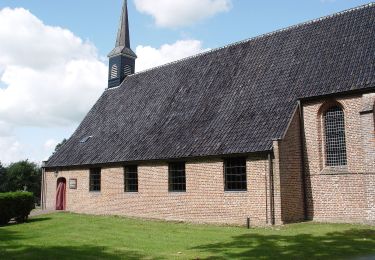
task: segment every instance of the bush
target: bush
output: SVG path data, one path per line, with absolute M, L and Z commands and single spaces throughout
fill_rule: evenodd
M 17 223 L 22 223 L 27 220 L 31 210 L 35 208 L 34 199 L 33 193 L 27 192 L 11 192 L 7 193 L 0 193 L 0 225 L 4 225 L 8 223 L 14 217 Z

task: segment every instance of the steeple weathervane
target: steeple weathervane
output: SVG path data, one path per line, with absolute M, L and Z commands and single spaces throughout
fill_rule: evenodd
M 109 72 L 108 87 L 111 88 L 119 86 L 125 78 L 135 72 L 135 60 L 137 57 L 135 53 L 131 50 L 130 45 L 130 38 L 128 17 L 127 0 L 124 0 L 122 11 L 116 42 L 115 48 L 108 54 L 109 60 Z

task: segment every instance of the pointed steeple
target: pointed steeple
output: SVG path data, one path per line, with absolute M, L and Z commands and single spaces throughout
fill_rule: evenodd
M 128 16 L 127 0 L 124 0 L 118 31 L 117 36 L 115 48 L 109 53 L 108 57 L 111 57 L 120 54 L 128 55 L 135 58 L 137 57 L 135 53 L 131 50 L 130 45 L 129 21 Z
M 131 50 L 130 43 L 130 38 L 128 17 L 127 0 L 124 0 L 122 11 L 115 47 L 108 55 L 109 59 L 109 72 L 108 87 L 110 88 L 119 86 L 125 78 L 135 72 L 135 60 L 137 57 L 135 53 Z
M 124 46 L 130 49 L 130 43 L 129 26 L 128 17 L 127 0 L 125 0 L 123 4 L 122 13 L 119 26 L 116 43 L 116 47 Z

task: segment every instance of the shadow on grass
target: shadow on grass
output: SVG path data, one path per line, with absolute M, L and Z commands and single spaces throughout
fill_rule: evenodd
M 260 234 L 255 232 L 234 236 L 225 242 L 218 243 L 202 244 L 189 249 L 191 254 L 203 259 L 200 255 L 209 256 L 204 259 L 320 259 L 341 259 L 362 256 L 375 255 L 375 230 L 361 228 L 337 232 L 333 232 L 322 235 L 300 234 L 294 235 L 280 234 Z M 60 230 L 65 233 L 66 239 L 62 239 L 62 244 L 52 240 L 60 235 L 53 233 L 45 237 L 36 237 L 35 233 L 22 232 L 22 225 L 20 231 L 0 227 L 0 259 L 131 259 L 162 259 L 152 255 L 163 255 L 163 250 L 168 251 L 166 243 L 159 251 L 155 250 L 147 251 L 150 255 L 146 255 L 141 252 L 119 246 L 115 247 L 109 245 L 103 246 L 98 242 L 77 244 L 69 240 L 69 228 Z M 34 219 L 38 221 L 50 220 L 48 217 Z M 98 239 L 100 241 L 101 232 L 96 232 Z M 151 244 L 151 241 L 144 241 Z M 311 229 L 315 229 L 312 224 Z
M 18 223 L 13 219 L 8 223 L 4 225 L 0 225 L 0 227 L 12 226 L 17 225 L 23 225 L 23 224 L 39 222 L 44 221 L 51 220 L 51 218 L 47 217 L 43 218 L 29 218 L 23 223 Z
M 125 248 L 113 249 L 113 248 L 97 245 L 61 246 L 52 245 L 47 246 L 42 243 L 38 246 L 25 244 L 21 242 L 28 238 L 19 233 L 0 228 L 0 259 L 74 259 L 115 259 L 127 259 L 131 260 L 142 259 L 152 259 L 136 251 L 129 250 Z M 160 258 L 151 258 L 155 260 Z
M 315 236 L 307 234 L 302 234 L 294 236 L 278 235 L 269 235 L 249 234 L 233 237 L 232 241 L 225 243 L 218 243 L 203 245 L 191 249 L 209 253 L 211 256 L 205 259 L 299 259 L 339 259 L 370 255 L 375 254 L 375 230 L 365 229 L 352 229 L 347 231 L 329 233 L 323 236 Z
M 85 245 L 76 247 L 71 246 L 67 247 L 62 246 L 48 247 L 21 247 L 15 246 L 9 247 L 5 249 L 0 246 L 0 258 L 3 259 L 91 259 L 128 259 L 130 260 L 143 259 L 147 258 L 145 256 L 134 251 L 122 250 L 116 253 L 111 252 L 107 252 L 105 247 L 86 246 Z
M 28 223 L 32 223 L 44 221 L 50 220 L 53 218 L 47 217 L 39 217 L 37 218 L 30 218 L 25 222 Z

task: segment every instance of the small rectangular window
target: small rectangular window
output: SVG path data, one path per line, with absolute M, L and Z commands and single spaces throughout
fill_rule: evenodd
M 86 136 L 88 137 L 84 137 L 80 142 L 81 144 L 82 142 L 82 144 L 87 142 L 91 137 L 92 139 L 92 136 Z
M 77 179 L 69 179 L 69 189 L 77 189 Z
M 94 169 L 90 169 L 89 188 L 90 191 L 92 191 L 96 192 L 101 191 L 101 169 L 99 168 L 92 168 Z
M 185 167 L 185 163 L 183 162 L 178 162 L 176 163 L 170 163 L 169 166 L 169 191 L 172 192 L 185 192 L 186 190 L 186 180 Z
M 246 158 L 229 158 L 231 159 L 226 159 L 224 162 L 225 184 L 225 191 L 246 191 L 247 189 L 247 184 L 246 163 Z
M 124 169 L 124 182 L 125 192 L 138 192 L 138 171 L 137 166 L 125 166 Z

